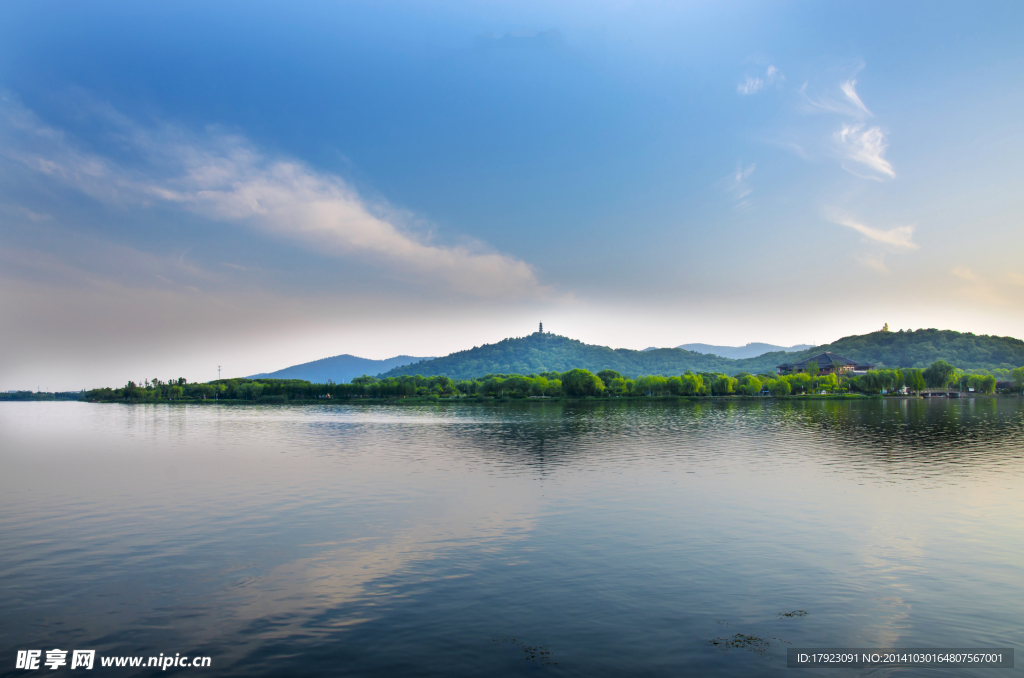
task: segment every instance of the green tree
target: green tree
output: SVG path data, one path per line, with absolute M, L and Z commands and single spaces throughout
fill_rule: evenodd
M 772 382 L 767 386 L 773 396 L 788 396 L 791 392 L 791 387 L 789 381 L 781 378 Z
M 1016 389 L 1020 390 L 1020 389 L 1024 388 L 1024 367 L 1019 367 L 1012 370 L 1011 374 Z
M 504 395 L 504 379 L 496 376 L 491 376 L 484 381 L 481 390 L 485 395 L 497 396 Z
M 681 394 L 691 396 L 703 394 L 705 391 L 703 378 L 699 375 L 689 372 L 681 376 L 684 382 Z
M 923 371 L 919 368 L 910 368 L 903 371 L 905 383 L 909 391 L 919 393 L 926 388 L 926 383 Z
M 585 369 L 573 369 L 563 374 L 561 379 L 563 392 L 567 395 L 575 397 L 600 395 L 605 390 L 605 386 L 599 377 Z
M 545 396 L 546 392 L 549 387 L 549 382 L 547 378 L 542 376 L 534 376 L 531 381 L 530 386 L 530 394 L 537 396 Z
M 667 387 L 670 393 L 674 395 L 682 395 L 684 384 L 681 376 L 673 376 L 668 378 L 667 383 Z
M 719 375 L 711 385 L 711 391 L 712 395 L 729 395 L 734 393 L 739 380 L 725 375 Z
M 811 382 L 811 378 L 805 371 L 791 375 L 787 375 L 783 378 L 788 382 L 793 393 L 806 393 L 810 386 Z
M 996 388 L 996 380 L 994 376 L 990 375 L 966 375 L 966 381 L 969 388 L 973 388 L 976 393 L 994 393 Z
M 836 374 L 831 373 L 818 378 L 816 388 L 830 392 L 835 392 L 839 386 L 839 380 Z
M 615 395 L 619 396 L 626 395 L 630 395 L 633 391 L 634 385 L 634 381 L 627 378 L 620 377 L 612 380 L 611 384 L 609 386 L 610 391 Z
M 208 384 L 197 385 L 194 391 L 194 395 L 202 399 L 213 398 L 216 392 L 216 386 Z
M 757 395 L 761 390 L 762 386 L 761 382 L 758 378 L 748 374 L 749 375 L 744 375 L 738 379 L 737 392 L 746 395 Z
M 931 388 L 946 388 L 954 377 L 956 369 L 953 365 L 943 360 L 935 360 L 928 368 L 924 370 L 923 375 L 927 386 Z
M 635 380 L 634 387 L 635 391 L 642 394 L 650 396 L 657 395 L 662 395 L 668 387 L 668 382 L 665 377 L 658 375 L 649 375 L 640 377 Z

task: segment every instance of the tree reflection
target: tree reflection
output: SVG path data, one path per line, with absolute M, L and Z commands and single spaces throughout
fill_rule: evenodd
M 483 405 L 475 407 L 473 423 L 459 424 L 455 418 L 447 431 L 459 441 L 457 446 L 498 465 L 547 472 L 564 465 L 627 462 L 644 458 L 672 458 L 713 463 L 717 455 L 734 457 L 749 453 L 843 459 L 858 466 L 869 463 L 927 469 L 986 467 L 1020 457 L 1024 446 L 1024 401 L 1013 398 L 975 398 L 958 400 L 891 399 L 851 400 L 809 400 L 593 401 Z

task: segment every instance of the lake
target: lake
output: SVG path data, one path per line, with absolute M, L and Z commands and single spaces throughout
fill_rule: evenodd
M 98 656 L 209 656 L 211 668 L 95 668 L 102 674 L 425 676 L 738 676 L 786 674 L 786 647 L 1024 647 L 1024 398 L 973 398 L 960 400 L 745 400 L 290 406 L 106 405 L 75 403 L 0 403 L 0 675 L 27 675 L 13 667 L 20 649 L 96 649 Z M 880 670 L 876 675 L 1021 675 L 1019 669 Z

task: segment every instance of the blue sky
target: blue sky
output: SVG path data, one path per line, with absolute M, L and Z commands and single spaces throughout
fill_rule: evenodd
M 686 343 L 819 343 L 881 327 L 936 327 L 1024 337 L 1022 150 L 1022 7 L 1017 3 L 303 3 L 92 3 L 42 2 L 9 4 L 0 34 L 0 311 L 8 319 L 0 365 L 0 388 L 70 388 L 151 376 L 199 379 L 269 370 L 329 355 L 437 355 L 532 331 L 536 324 L 588 342 L 635 348 Z

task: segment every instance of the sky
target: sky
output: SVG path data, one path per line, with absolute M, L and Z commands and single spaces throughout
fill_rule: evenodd
M 593 344 L 636 349 L 696 342 L 724 345 L 821 343 L 881 329 L 935 328 L 1024 337 L 1024 48 L 1022 3 L 864 2 L 260 2 L 90 3 L 42 0 L 6 4 L 0 44 L 0 389 L 73 390 L 158 378 L 214 379 L 263 372 L 342 353 L 377 359 L 398 355 L 436 356 L 544 329 Z

